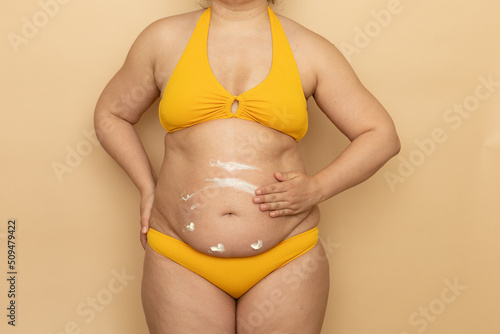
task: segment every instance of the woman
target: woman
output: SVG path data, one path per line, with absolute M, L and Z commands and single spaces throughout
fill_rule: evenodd
M 95 110 L 95 127 L 102 145 L 120 165 L 139 189 L 141 196 L 141 239 L 145 252 L 142 299 L 150 333 L 320 333 L 326 308 L 329 284 L 328 263 L 317 237 L 319 214 L 317 204 L 367 179 L 399 151 L 399 142 L 392 120 L 377 100 L 365 89 L 337 49 L 323 38 L 287 18 L 275 15 L 265 0 L 213 0 L 208 8 L 159 20 L 145 29 L 133 44 L 123 66 L 104 89 Z M 298 142 L 307 130 L 306 100 L 312 96 L 326 116 L 351 140 L 350 145 L 331 163 L 315 175 L 307 175 L 299 150 Z M 164 142 L 165 158 L 157 179 L 133 126 L 160 95 L 160 121 L 167 131 Z

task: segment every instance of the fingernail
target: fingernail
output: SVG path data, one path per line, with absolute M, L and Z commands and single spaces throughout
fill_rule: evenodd
M 256 190 L 256 193 L 257 195 L 261 195 L 262 194 L 262 190 Z
M 146 227 L 142 227 L 142 231 L 141 229 L 142 233 L 147 233 L 148 232 L 148 228 Z

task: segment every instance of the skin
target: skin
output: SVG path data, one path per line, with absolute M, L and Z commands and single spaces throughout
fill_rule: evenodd
M 210 255 L 223 257 L 248 256 L 266 251 L 281 241 L 310 229 L 320 223 L 317 204 L 367 179 L 400 150 L 400 145 L 392 120 L 384 108 L 360 82 L 350 66 L 334 45 L 288 18 L 278 16 L 287 36 L 299 70 L 305 98 L 312 97 L 334 125 L 348 137 L 351 143 L 337 158 L 314 175 L 307 175 L 297 142 L 289 136 L 254 122 L 236 119 L 209 121 L 165 135 L 165 159 L 157 178 L 133 125 L 162 93 L 202 12 L 196 11 L 156 21 L 142 32 L 133 45 L 122 67 L 106 86 L 96 106 L 95 127 L 101 144 L 126 172 L 140 191 L 141 232 L 140 237 L 145 253 L 142 293 L 144 310 L 151 333 L 290 333 L 320 333 L 327 302 L 329 281 L 327 261 L 321 244 L 269 275 L 236 300 L 196 274 L 155 252 L 147 245 L 146 234 L 149 227 L 185 242 L 201 252 L 210 254 L 209 247 L 224 244 L 225 252 Z M 271 70 L 272 44 L 266 0 L 214 0 L 208 43 L 208 56 L 211 70 L 223 87 L 234 95 L 247 91 L 264 80 Z M 209 178 L 236 178 L 258 186 L 254 196 L 229 188 L 205 190 Z M 257 166 L 258 170 L 224 171 L 209 164 L 212 159 Z M 131 103 L 129 98 L 139 87 L 144 94 Z M 264 246 L 256 251 L 249 246 L 262 239 Z M 195 221 L 196 231 L 187 231 L 185 226 Z M 196 192 L 196 196 L 184 201 L 181 197 Z

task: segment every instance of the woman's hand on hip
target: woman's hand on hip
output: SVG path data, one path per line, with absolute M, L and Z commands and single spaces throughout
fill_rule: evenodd
M 256 191 L 256 195 L 253 199 L 254 204 L 259 204 L 260 211 L 269 212 L 270 218 L 300 214 L 322 201 L 321 188 L 321 184 L 315 176 L 309 176 L 301 172 L 295 171 L 289 172 L 276 172 L 274 176 L 278 182 L 259 187 Z
M 155 195 L 154 190 L 141 194 L 140 215 L 140 223 L 141 227 L 140 236 L 140 241 L 144 249 L 146 247 L 147 239 L 147 233 L 149 229 L 149 221 L 151 214 L 152 209 L 154 200 L 154 194 Z

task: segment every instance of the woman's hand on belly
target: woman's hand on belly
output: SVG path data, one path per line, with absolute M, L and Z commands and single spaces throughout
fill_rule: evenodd
M 321 185 L 315 176 L 309 176 L 299 171 L 290 171 L 288 172 L 276 172 L 274 176 L 278 182 L 262 186 L 256 189 L 256 197 L 253 198 L 253 202 L 259 205 L 260 210 L 264 212 L 269 212 L 269 216 L 273 218 L 278 217 L 296 215 L 304 212 L 310 209 L 314 206 L 322 201 Z
M 167 135 L 165 139 L 165 156 L 156 187 L 155 202 L 150 222 L 152 228 L 185 242 L 198 251 L 218 257 L 241 257 L 255 255 L 266 251 L 288 237 L 316 226 L 320 215 L 309 210 L 318 199 L 312 182 L 306 174 L 298 145 L 293 138 L 251 121 L 230 119 L 205 122 Z M 261 204 L 253 201 L 256 196 L 255 190 L 277 182 L 282 193 L 277 195 L 277 202 L 285 200 L 290 203 L 284 216 L 271 216 L 264 210 L 259 209 Z M 284 178 L 274 176 L 276 171 L 292 171 L 297 173 L 285 173 Z

